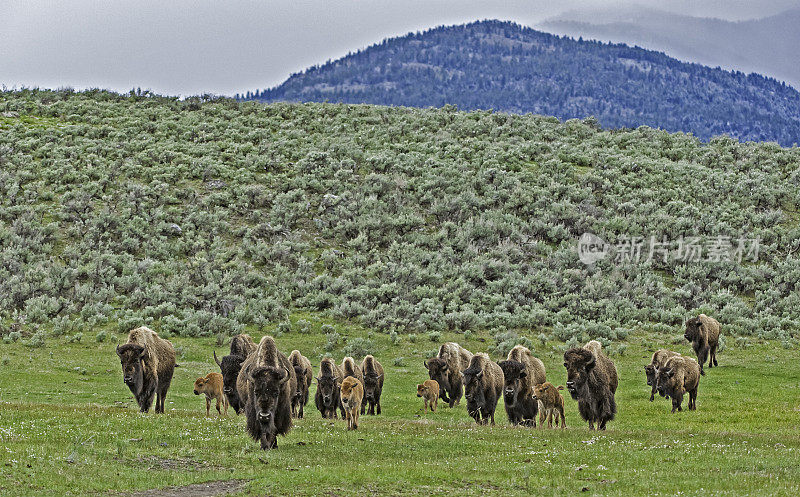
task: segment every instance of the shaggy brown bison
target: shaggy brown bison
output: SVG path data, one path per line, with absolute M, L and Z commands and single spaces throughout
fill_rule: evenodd
M 173 376 L 176 360 L 176 353 L 170 341 L 161 338 L 152 330 L 146 327 L 140 327 L 130 331 L 127 343 L 121 346 L 117 345 L 116 352 L 120 359 L 123 372 L 123 380 L 133 394 L 142 412 L 148 412 L 156 396 L 155 413 L 164 413 L 164 401 Z
M 340 400 L 340 385 L 343 379 L 342 373 L 337 365 L 329 358 L 324 358 L 321 362 L 318 376 L 316 377 L 317 385 L 315 396 L 315 405 L 320 412 L 323 418 L 336 418 L 337 414 L 336 412 L 337 408 L 341 410 L 342 418 L 346 416 Z
M 477 353 L 473 357 L 468 368 L 462 372 L 464 387 L 464 395 L 467 401 L 467 411 L 475 420 L 479 424 L 485 424 L 489 421 L 495 425 L 494 414 L 498 402 L 502 394 L 504 382 L 503 370 L 484 353 Z
M 656 392 L 656 378 L 657 370 L 665 363 L 668 358 L 680 355 L 679 353 L 667 350 L 668 349 L 659 349 L 654 353 L 650 364 L 644 366 L 646 375 L 647 385 L 651 387 L 651 395 L 649 400 L 652 402 L 654 400 L 654 396 Z
M 340 367 L 341 372 L 344 378 L 348 376 L 352 376 L 359 380 L 363 385 L 363 372 L 361 368 L 357 366 L 353 358 L 348 356 L 344 358 Z
M 364 379 L 364 395 L 360 414 L 364 414 L 366 409 L 369 415 L 375 415 L 377 410 L 377 414 L 381 415 L 381 408 L 380 401 L 384 380 L 384 370 L 381 364 L 371 355 L 367 355 L 362 362 L 361 369 Z
M 435 412 L 438 406 L 439 390 L 439 386 L 437 382 L 429 379 L 424 381 L 423 384 L 417 384 L 417 397 L 423 398 L 424 408 L 426 415 L 429 407 L 430 407 L 431 411 Z
M 295 372 L 297 379 L 297 388 L 292 397 L 292 416 L 299 418 L 304 418 L 304 408 L 308 401 L 310 388 L 313 377 L 313 372 L 311 362 L 297 350 L 293 350 L 289 356 L 289 360 Z
M 691 342 L 693 350 L 696 353 L 701 375 L 705 375 L 703 367 L 707 358 L 709 368 L 717 366 L 716 351 L 718 346 L 720 333 L 720 325 L 718 321 L 703 314 L 697 316 L 686 321 L 685 339 Z
M 223 379 L 223 391 L 228 400 L 228 402 L 238 415 L 245 405 L 239 399 L 238 392 L 236 387 L 238 375 L 245 360 L 256 350 L 257 346 L 249 335 L 245 334 L 241 334 L 233 337 L 230 346 L 230 354 L 219 360 L 216 355 L 215 350 L 213 354 L 214 359 L 220 368 Z
M 689 396 L 688 410 L 696 410 L 696 400 L 700 377 L 700 368 L 698 364 L 694 359 L 683 356 L 675 356 L 667 359 L 663 366 L 658 369 L 657 380 L 657 389 L 660 395 L 667 397 L 672 399 L 672 413 L 678 411 L 682 411 L 682 402 L 684 394 L 688 392 Z
M 239 397 L 244 404 L 244 411 L 247 418 L 247 430 L 253 439 L 259 441 L 263 450 L 277 448 L 277 435 L 285 435 L 292 428 L 291 405 L 291 398 L 296 389 L 296 376 L 294 370 L 286 357 L 278 351 L 273 338 L 265 335 L 261 340 L 255 353 L 248 357 L 242 367 L 237 383 Z
M 221 406 L 224 406 L 224 414 L 227 415 L 228 404 L 228 400 L 223 391 L 223 379 L 220 373 L 211 372 L 205 377 L 197 378 L 194 384 L 193 391 L 195 395 L 205 394 L 207 416 L 210 416 L 210 410 L 211 400 L 216 400 L 216 409 L 221 416 Z
M 507 361 L 498 362 L 504 374 L 504 383 L 503 396 L 505 409 L 510 423 L 514 425 L 522 424 L 536 426 L 536 415 L 539 410 L 539 403 L 533 399 L 533 385 L 546 381 L 545 368 L 542 361 L 532 355 L 529 349 L 521 345 L 517 345 L 509 352 Z
M 616 369 L 613 362 L 602 353 L 601 344 L 596 341 L 591 341 L 582 348 L 574 348 L 567 350 L 564 354 L 564 365 L 567 371 L 568 380 L 566 386 L 573 399 L 578 401 L 578 407 L 582 418 L 589 422 L 589 429 L 594 430 L 594 424 L 598 423 L 598 429 L 604 430 L 608 421 L 613 420 L 616 410 L 616 405 L 614 397 L 618 382 Z
M 540 402 L 540 425 L 543 429 L 545 418 L 548 418 L 548 428 L 553 428 L 553 419 L 555 416 L 555 424 L 559 426 L 559 415 L 562 430 L 566 428 L 564 409 L 564 399 L 558 390 L 563 390 L 563 386 L 556 387 L 549 382 L 534 385 L 534 398 Z
M 348 376 L 342 381 L 340 396 L 345 413 L 348 425 L 348 430 L 354 430 L 358 428 L 358 419 L 364 393 L 363 384 L 356 378 L 352 376 Z
M 473 354 L 454 342 L 449 342 L 442 345 L 441 346 L 437 357 L 431 358 L 424 362 L 424 364 L 429 373 L 430 379 L 437 381 L 440 387 L 440 397 L 443 401 L 448 403 L 451 408 L 460 401 L 463 394 L 462 385 L 462 372 L 469 367 Z

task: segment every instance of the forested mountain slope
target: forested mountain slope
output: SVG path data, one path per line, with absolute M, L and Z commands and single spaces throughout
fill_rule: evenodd
M 88 92 L 26 90 L 0 93 L 0 331 L 4 337 L 68 333 L 148 323 L 167 334 L 202 335 L 261 329 L 282 321 L 294 310 L 318 312 L 385 331 L 516 330 L 557 339 L 622 338 L 634 327 L 677 333 L 688 313 L 702 310 L 717 317 L 729 333 L 780 338 L 791 344 L 800 325 L 798 225 L 800 198 L 800 149 L 783 149 L 773 144 L 744 144 L 722 137 L 704 145 L 694 137 L 649 129 L 603 131 L 593 122 L 527 115 L 333 104 L 265 104 Z M 670 251 L 690 238 L 705 251 L 696 261 L 678 257 L 606 258 L 588 266 L 579 260 L 576 244 L 587 231 L 615 244 L 633 236 L 671 240 Z M 757 252 L 713 258 L 710 247 L 740 239 L 761 239 Z
M 679 61 L 661 53 L 622 45 L 562 38 L 507 22 L 483 21 L 466 25 L 442 27 L 387 40 L 363 50 L 293 75 L 277 88 L 247 93 L 240 98 L 267 101 L 321 101 L 424 107 L 440 107 L 451 103 L 462 110 L 486 109 L 514 113 L 533 113 L 568 118 L 596 117 L 603 127 L 634 127 L 646 125 L 672 131 L 690 132 L 704 140 L 724 133 L 740 140 L 775 141 L 787 146 L 800 142 L 800 93 L 786 85 L 759 75 L 725 71 Z

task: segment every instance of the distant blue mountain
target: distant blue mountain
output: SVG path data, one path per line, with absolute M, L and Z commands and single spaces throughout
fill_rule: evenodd
M 293 75 L 278 87 L 236 96 L 244 100 L 277 101 L 323 101 L 421 107 L 439 107 L 450 104 L 463 110 L 488 109 L 504 112 L 552 115 L 562 119 L 595 116 L 603 127 L 636 127 L 643 125 L 674 131 L 690 132 L 704 140 L 723 133 L 740 140 L 775 141 L 783 145 L 800 144 L 800 93 L 788 85 L 760 75 L 727 71 L 679 61 L 658 52 L 623 45 L 571 39 L 541 32 L 509 22 L 483 21 L 465 25 L 442 27 L 386 40 L 358 52 Z

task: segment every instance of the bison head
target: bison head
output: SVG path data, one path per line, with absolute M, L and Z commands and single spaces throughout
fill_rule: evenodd
M 379 374 L 373 372 L 364 374 L 364 395 L 366 400 L 374 402 L 378 399 L 378 393 L 380 389 L 380 381 L 383 377 L 383 374 L 377 375 Z
M 646 375 L 647 386 L 653 386 L 655 385 L 657 370 L 653 364 L 644 365 L 644 368 Z
M 418 384 L 417 387 L 417 397 L 422 397 L 426 394 L 429 389 L 429 387 L 423 384 Z
M 205 391 L 205 385 L 207 381 L 205 377 L 201 377 L 197 378 L 194 384 L 193 392 L 195 395 L 199 395 Z
M 675 373 L 674 369 L 670 368 L 662 368 L 657 371 L 656 384 L 656 388 L 660 396 L 664 397 L 668 397 L 668 391 L 671 381 Z
M 335 408 L 336 393 L 338 390 L 338 384 L 336 378 L 331 375 L 323 375 L 316 378 L 317 382 L 317 389 L 321 398 L 323 406 L 329 409 Z
M 542 383 L 540 384 L 534 385 L 533 390 L 533 400 L 541 400 L 543 401 L 548 400 L 547 397 L 551 392 L 550 391 L 551 388 L 555 390 L 552 384 L 546 383 Z
M 147 351 L 142 345 L 128 343 L 121 346 L 116 346 L 116 352 L 120 359 L 123 372 L 123 381 L 135 395 L 139 395 L 142 390 L 144 382 L 144 367 L 143 363 L 147 358 Z
M 508 406 L 513 406 L 518 395 L 522 392 L 524 378 L 528 377 L 525 369 L 525 365 L 520 362 L 512 360 L 507 360 L 498 362 L 504 374 L 504 386 L 503 395 L 504 401 Z
M 220 367 L 221 373 L 223 377 L 223 392 L 232 404 L 238 405 L 238 394 L 236 386 L 238 376 L 245 358 L 239 355 L 228 355 L 223 357 L 221 361 L 218 360 L 214 351 L 214 356 L 215 360 Z
M 277 409 L 284 384 L 289 380 L 290 376 L 289 372 L 284 368 L 278 368 L 267 366 L 256 368 L 250 372 L 251 390 L 251 396 L 257 421 L 263 426 L 273 426 Z
M 484 372 L 482 369 L 467 369 L 462 374 L 464 386 L 464 395 L 468 404 L 468 410 L 474 410 L 483 406 L 486 404 L 482 380 Z
M 579 391 L 583 389 L 587 382 L 590 374 L 596 363 L 595 357 L 590 351 L 580 348 L 574 348 L 566 351 L 564 355 L 564 365 L 567 371 L 567 378 L 566 387 L 573 399 L 577 399 L 579 395 Z
M 433 357 L 424 362 L 426 369 L 428 369 L 430 379 L 437 381 L 441 387 L 446 391 L 450 391 L 449 374 L 449 369 L 447 363 L 442 359 L 437 357 Z
M 349 376 L 343 380 L 341 387 L 341 400 L 343 407 L 348 410 L 359 406 L 355 405 L 361 403 L 355 397 L 355 390 L 359 383 L 357 379 L 351 376 Z
M 701 339 L 702 331 L 702 322 L 699 317 L 695 317 L 687 320 L 685 332 L 684 336 L 687 341 L 692 342 L 698 341 Z

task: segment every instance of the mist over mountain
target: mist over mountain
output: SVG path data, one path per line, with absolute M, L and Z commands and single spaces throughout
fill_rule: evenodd
M 645 125 L 672 131 L 690 132 L 704 140 L 723 133 L 740 140 L 776 141 L 784 145 L 800 142 L 800 93 L 785 84 L 759 75 L 725 71 L 679 61 L 657 52 L 616 44 L 576 40 L 544 33 L 509 22 L 483 21 L 464 25 L 442 27 L 385 40 L 358 52 L 290 76 L 287 81 L 275 88 L 238 95 L 241 99 L 267 101 L 324 101 L 422 107 L 439 107 L 450 104 L 464 110 L 485 109 L 513 113 L 532 113 L 555 116 L 561 119 L 596 117 L 602 126 L 618 128 Z
M 634 45 L 663 52 L 679 59 L 727 69 L 761 73 L 800 88 L 800 56 L 797 51 L 800 46 L 800 7 L 765 18 L 735 22 L 717 19 L 681 15 L 640 7 L 632 7 L 628 9 L 571 11 L 548 20 L 536 26 L 552 33 Z

